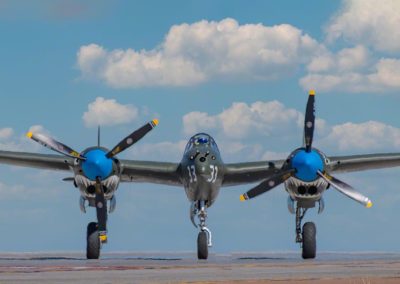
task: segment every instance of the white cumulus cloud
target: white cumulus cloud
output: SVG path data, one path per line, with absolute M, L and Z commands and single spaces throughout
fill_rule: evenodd
M 397 56 L 400 51 L 400 2 L 393 0 L 343 0 L 341 8 L 331 19 L 325 28 L 326 36 L 326 42 L 333 47 L 344 44 L 351 46 L 334 53 L 327 50 L 315 55 L 308 64 L 306 69 L 308 73 L 299 82 L 304 89 L 314 88 L 321 92 L 327 92 L 336 91 L 358 93 L 385 93 L 398 92 L 400 88 L 400 60 Z
M 343 124 L 332 126 L 330 134 L 321 140 L 321 145 L 336 149 L 340 151 L 357 150 L 367 150 L 371 151 L 375 150 L 400 149 L 400 129 L 377 121 L 370 121 L 362 123 L 357 123 L 348 122 Z
M 121 124 L 128 123 L 132 121 L 137 118 L 138 114 L 138 110 L 135 106 L 131 105 L 124 105 L 119 103 L 113 99 L 106 99 L 101 97 L 97 97 L 94 102 L 91 102 L 88 106 L 88 110 L 83 114 L 83 118 L 84 124 L 88 127 L 92 127 L 100 125 L 104 126 L 108 126 Z
M 344 0 L 341 9 L 331 20 L 326 29 L 328 42 L 332 42 L 342 37 L 346 41 L 355 44 L 364 44 L 370 46 L 376 50 L 386 52 L 400 52 L 400 1 L 394 0 Z
M 247 24 L 241 25 L 234 19 L 229 18 L 219 21 L 208 21 L 204 20 L 190 24 L 173 25 L 160 45 L 151 50 L 117 49 L 109 51 L 103 47 L 96 44 L 90 44 L 81 47 L 77 55 L 77 63 L 83 77 L 99 79 L 104 81 L 112 87 L 123 88 L 147 86 L 183 86 L 196 84 L 216 78 L 234 78 L 244 80 L 269 80 L 288 75 L 294 69 L 309 60 L 313 54 L 325 49 L 318 42 L 297 28 L 288 24 L 265 26 L 261 24 Z
M 341 56 L 328 57 L 316 58 L 309 66 L 309 70 L 318 70 L 321 72 L 310 72 L 300 80 L 300 85 L 306 90 L 314 87 L 318 92 L 326 92 L 335 90 L 340 91 L 344 91 L 356 93 L 364 92 L 365 93 L 380 93 L 400 91 L 400 59 L 388 58 L 383 58 L 359 71 L 357 62 L 353 61 L 348 63 L 349 69 L 341 69 L 340 64 Z M 333 64 L 329 63 L 331 57 Z
M 183 121 L 184 133 L 188 134 L 192 134 L 196 132 L 213 130 L 222 132 L 225 137 L 239 139 L 251 136 L 255 134 L 262 136 L 278 136 L 293 132 L 304 126 L 304 115 L 300 112 L 294 109 L 288 108 L 278 101 L 273 101 L 265 102 L 259 101 L 249 105 L 249 104 L 242 102 L 233 103 L 229 108 L 216 115 L 212 115 L 202 112 L 191 112 L 183 116 Z M 317 119 L 316 124 L 317 129 L 322 132 L 325 126 L 325 122 L 321 119 Z

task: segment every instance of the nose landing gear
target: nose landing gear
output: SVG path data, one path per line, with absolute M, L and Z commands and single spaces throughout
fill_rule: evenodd
M 198 216 L 200 224 L 199 222 L 200 231 L 198 235 L 197 242 L 197 251 L 198 259 L 208 259 L 208 247 L 212 247 L 212 234 L 210 230 L 206 226 L 205 222 L 207 217 L 206 206 L 205 201 L 196 201 L 192 203 L 190 216 L 193 223 L 195 227 L 199 227 L 194 223 L 194 216 Z

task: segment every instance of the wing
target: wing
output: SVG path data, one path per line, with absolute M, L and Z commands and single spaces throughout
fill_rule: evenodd
M 120 160 L 122 170 L 121 179 L 122 182 L 145 182 L 154 183 L 177 186 L 182 186 L 183 184 L 180 177 L 180 164 L 178 163 L 157 162 L 147 161 Z
M 286 160 L 277 160 L 275 161 L 265 161 L 255 162 L 237 163 L 225 164 L 225 172 L 222 186 L 230 186 L 251 183 L 267 179 L 268 178 L 279 170 L 283 165 Z
M 400 166 L 400 153 L 390 153 L 386 154 L 372 154 L 364 155 L 342 156 L 335 156 L 329 158 L 330 162 L 327 166 L 327 172 L 346 172 L 361 171 L 373 169 L 379 169 L 384 168 L 395 167 Z
M 0 151 L 0 164 L 8 164 L 17 166 L 37 168 L 52 170 L 70 170 L 74 162 L 74 158 L 64 156 L 47 154 L 30 153 L 22 152 Z

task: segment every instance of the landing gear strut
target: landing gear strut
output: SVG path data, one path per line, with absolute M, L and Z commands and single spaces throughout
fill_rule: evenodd
M 296 210 L 296 243 L 301 243 L 302 249 L 302 255 L 303 259 L 311 259 L 315 258 L 316 254 L 316 225 L 312 222 L 306 222 L 301 230 L 301 223 L 307 211 L 307 208 L 302 208 L 297 205 Z
M 102 186 L 99 178 L 96 179 L 95 192 L 95 199 L 96 213 L 98 222 L 92 222 L 88 224 L 87 231 L 87 259 L 98 259 L 100 255 L 100 250 L 102 244 L 107 242 L 107 230 L 106 226 L 107 222 L 107 202 L 104 196 L 104 190 Z
M 199 222 L 200 231 L 198 235 L 197 242 L 197 251 L 198 259 L 208 259 L 208 247 L 212 247 L 212 234 L 210 230 L 206 226 L 205 222 L 207 217 L 206 206 L 205 201 L 197 201 L 192 204 L 191 209 L 191 219 L 196 228 L 197 226 L 194 221 L 194 216 L 198 216 L 200 224 Z

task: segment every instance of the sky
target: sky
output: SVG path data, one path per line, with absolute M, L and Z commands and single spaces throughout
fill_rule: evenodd
M 302 143 L 304 112 L 309 89 L 315 89 L 317 123 L 314 145 L 328 156 L 400 151 L 400 120 L 398 114 L 400 83 L 400 1 L 336 1 L 153 1 L 47 1 L 33 2 L 0 0 L 0 150 L 51 153 L 25 136 L 28 129 L 45 133 L 80 151 L 97 143 L 97 125 L 102 125 L 101 145 L 111 148 L 129 133 L 153 118 L 159 118 L 160 124 L 140 142 L 118 157 L 126 159 L 180 162 L 187 139 L 198 132 L 207 132 L 215 138 L 225 162 L 242 162 L 284 158 Z M 0 165 L 0 222 L 2 229 L 0 251 L 85 251 L 86 224 L 96 219 L 93 208 L 83 215 L 78 208 L 79 192 L 70 184 L 61 180 L 73 173 L 37 170 Z M 304 218 L 317 224 L 318 251 L 400 251 L 398 240 L 400 229 L 397 211 L 400 200 L 399 168 L 336 175 L 366 195 L 375 203 L 369 210 L 331 189 L 325 193 L 325 211 L 319 215 L 313 210 Z M 189 220 L 189 203 L 182 188 L 159 185 L 134 183 L 121 185 L 116 193 L 117 209 L 109 217 L 109 241 L 103 251 L 196 251 L 197 232 Z M 282 186 L 249 202 L 239 203 L 239 196 L 253 185 L 221 188 L 218 199 L 208 212 L 208 225 L 213 233 L 214 252 L 261 251 L 301 251 L 295 240 L 295 217 L 288 212 L 286 204 L 287 194 Z

